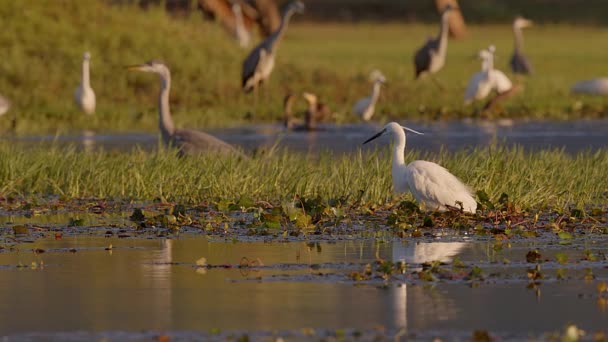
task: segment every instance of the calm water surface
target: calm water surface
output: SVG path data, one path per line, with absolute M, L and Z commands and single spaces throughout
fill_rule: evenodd
M 562 148 L 573 153 L 584 150 L 595 150 L 608 146 L 608 120 L 586 120 L 562 122 L 514 121 L 505 120 L 496 122 L 476 121 L 456 121 L 425 124 L 407 123 L 410 127 L 424 132 L 425 136 L 408 135 L 408 147 L 424 151 L 437 151 L 443 148 L 453 151 L 462 149 L 486 146 L 495 142 L 510 145 L 520 145 L 529 150 L 535 150 L 549 148 Z M 253 125 L 220 130 L 206 130 L 228 142 L 239 146 L 246 150 L 277 145 L 301 152 L 314 152 L 330 150 L 342 153 L 355 151 L 361 147 L 362 142 L 379 130 L 380 126 L 372 124 L 368 125 L 353 125 L 325 126 L 325 129 L 315 132 L 285 132 L 280 125 Z M 24 145 L 35 145 L 55 141 L 61 144 L 74 144 L 87 149 L 103 148 L 107 150 L 129 150 L 136 146 L 145 149 L 152 149 L 158 146 L 158 136 L 154 134 L 106 134 L 90 132 L 80 134 L 63 136 L 38 136 L 8 137 L 2 138 Z M 389 139 L 379 140 L 379 144 L 385 144 Z
M 202 236 L 183 235 L 174 239 L 125 239 L 94 236 L 67 236 L 57 241 L 52 234 L 43 239 L 0 250 L 0 335 L 10 336 L 9 341 L 23 339 L 35 332 L 45 338 L 79 338 L 78 331 L 97 333 L 121 331 L 121 338 L 143 331 L 160 332 L 206 332 L 213 329 L 247 331 L 300 329 L 305 327 L 331 329 L 354 328 L 363 330 L 381 327 L 388 329 L 405 328 L 407 332 L 431 331 L 440 336 L 450 336 L 451 332 L 485 329 L 497 332 L 524 334 L 559 330 L 570 322 L 590 331 L 605 329 L 608 319 L 605 306 L 600 305 L 596 286 L 608 276 L 608 261 L 567 266 L 568 281 L 545 281 L 535 289 L 527 289 L 526 270 L 532 266 L 525 263 L 525 252 L 538 247 L 549 260 L 558 252 L 567 253 L 572 261 L 582 259 L 584 248 L 599 252 L 608 250 L 608 239 L 589 239 L 566 246 L 549 242 L 514 242 L 512 247 L 498 252 L 491 250 L 492 243 L 445 237 L 432 242 L 398 241 L 383 243 L 372 241 L 341 241 L 333 243 L 256 243 L 210 242 Z M 410 263 L 409 273 L 419 268 L 421 262 L 435 260 L 449 262 L 456 256 L 464 262 L 478 264 L 487 274 L 500 273 L 497 279 L 472 286 L 466 281 L 423 283 L 410 276 L 401 281 L 357 283 L 350 280 L 348 274 L 379 258 Z M 194 262 L 202 257 L 211 265 L 232 265 L 228 268 L 200 269 Z M 243 257 L 256 262 L 263 267 L 251 269 L 237 269 Z M 549 278 L 553 278 L 558 264 L 549 262 L 543 267 Z M 593 269 L 596 279 L 584 282 L 583 275 Z M 44 249 L 45 253 L 35 254 L 32 249 Z

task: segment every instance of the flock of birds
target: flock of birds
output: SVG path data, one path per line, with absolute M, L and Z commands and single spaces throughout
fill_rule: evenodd
M 416 200 L 430 210 L 447 210 L 452 207 L 473 214 L 478 206 L 469 188 L 447 170 L 436 163 L 420 160 L 405 164 L 406 131 L 423 134 L 394 122 L 390 122 L 381 131 L 364 142 L 365 144 L 385 134 L 391 135 L 394 140 L 392 162 L 393 191 L 398 194 L 410 191 Z M 207 153 L 229 154 L 245 157 L 243 153 L 231 145 L 211 135 L 200 131 L 175 128 L 170 111 L 171 72 L 163 62 L 154 61 L 126 67 L 131 70 L 157 74 L 160 80 L 159 109 L 159 127 L 163 142 L 167 147 L 176 148 L 180 155 Z M 305 6 L 300 0 L 293 0 L 284 8 L 280 27 L 251 50 L 242 65 L 242 86 L 244 93 L 255 92 L 256 106 L 258 88 L 266 82 L 274 69 L 278 45 L 286 31 L 290 19 L 294 14 L 304 12 Z M 468 104 L 483 99 L 496 92 L 495 100 L 507 97 L 517 89 L 505 74 L 494 66 L 495 46 L 490 46 L 477 54 L 481 61 L 481 70 L 472 76 L 464 94 L 464 103 Z M 433 76 L 445 66 L 448 42 L 449 16 L 454 9 L 448 6 L 442 11 L 439 34 L 436 38 L 431 38 L 414 54 L 415 78 L 427 73 L 441 87 L 440 82 Z M 285 98 L 284 124 L 287 129 L 309 131 L 317 129 L 317 123 L 333 119 L 333 113 L 313 93 L 303 93 L 302 97 L 309 103 L 302 122 L 293 116 L 292 107 L 297 95 L 289 93 Z M 532 74 L 531 64 L 523 54 L 523 29 L 532 25 L 532 21 L 517 16 L 513 24 L 515 47 L 509 64 L 514 74 Z M 90 115 L 95 112 L 96 98 L 90 82 L 90 65 L 91 55 L 87 52 L 83 56 L 81 82 L 75 93 L 75 101 L 83 112 Z M 383 85 L 387 82 L 386 78 L 378 69 L 371 72 L 372 92 L 370 96 L 357 100 L 351 111 L 365 121 L 371 120 Z M 608 81 L 599 79 L 577 83 L 572 91 L 599 93 L 603 90 L 608 91 Z M 237 27 L 236 36 L 242 46 L 247 46 L 251 39 L 250 33 L 242 27 L 243 22 L 239 6 L 236 2 L 232 8 L 235 14 Z M 0 116 L 10 108 L 10 102 L 0 95 Z

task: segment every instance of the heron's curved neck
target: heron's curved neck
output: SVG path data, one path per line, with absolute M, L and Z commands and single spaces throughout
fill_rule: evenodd
M 375 82 L 373 86 L 372 94 L 371 98 L 372 104 L 375 104 L 378 100 L 380 93 L 381 87 L 381 83 L 379 82 Z
M 170 72 L 167 71 L 166 73 L 160 75 L 161 82 L 161 86 L 159 98 L 159 126 L 164 143 L 168 144 L 175 131 L 173 122 L 170 111 L 169 99 L 171 84 L 171 77 Z
M 404 157 L 406 144 L 406 134 L 402 131 L 394 135 L 393 157 L 392 162 L 393 169 L 405 165 Z
M 83 59 L 82 67 L 81 84 L 83 88 L 90 88 L 90 61 L 87 59 Z
M 281 23 L 278 29 L 272 34 L 271 39 L 275 40 L 276 42 L 280 41 L 284 34 L 288 26 L 289 22 L 289 21 L 294 13 L 293 9 L 288 8 L 283 14 L 282 18 Z
M 443 55 L 445 55 L 447 51 L 448 38 L 449 28 L 449 15 L 447 12 L 442 15 L 439 35 L 437 37 L 439 44 L 438 50 L 438 54 Z
M 514 47 L 517 52 L 522 51 L 524 42 L 523 41 L 523 33 L 522 29 L 516 26 L 513 27 L 514 37 Z

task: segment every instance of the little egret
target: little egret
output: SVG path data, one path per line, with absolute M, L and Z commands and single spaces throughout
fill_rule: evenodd
M 96 99 L 95 94 L 90 84 L 90 60 L 91 56 L 89 52 L 85 52 L 83 57 L 82 68 L 81 82 L 79 86 L 75 92 L 75 101 L 81 110 L 90 115 L 94 114 L 96 105 Z
M 436 163 L 420 160 L 414 161 L 406 165 L 404 161 L 404 156 L 406 144 L 406 137 L 405 130 L 418 134 L 423 134 L 412 129 L 402 126 L 394 122 L 386 124 L 383 130 L 366 140 L 365 144 L 385 134 L 391 134 L 394 141 L 392 164 L 392 171 L 393 191 L 399 195 L 409 190 L 417 201 L 425 206 L 427 210 L 445 211 L 449 207 L 461 208 L 466 212 L 475 213 L 477 204 L 471 193 L 470 189 L 446 169 Z
M 4 115 L 10 109 L 11 103 L 8 99 L 1 95 L 0 96 L 0 116 Z
M 518 15 L 514 20 L 513 24 L 514 42 L 514 51 L 512 56 L 510 62 L 511 69 L 514 74 L 532 74 L 533 70 L 529 61 L 523 54 L 523 29 L 532 26 L 533 22 Z
M 603 77 L 601 78 L 597 78 L 588 80 L 580 81 L 574 84 L 571 89 L 572 93 L 577 93 L 593 95 L 608 95 L 608 78 Z
M 304 11 L 305 7 L 301 1 L 296 0 L 289 3 L 283 13 L 281 24 L 278 29 L 253 49 L 243 62 L 242 71 L 242 88 L 247 93 L 258 88 L 258 86 L 268 79 L 274 67 L 276 50 L 278 43 L 286 30 L 289 20 L 294 13 L 300 13 Z
M 429 38 L 425 44 L 416 52 L 414 57 L 415 71 L 415 78 L 418 79 L 422 73 L 426 72 L 433 74 L 442 69 L 445 63 L 448 43 L 449 19 L 449 14 L 452 9 L 451 5 L 447 5 L 442 12 L 440 28 L 440 32 L 436 38 Z
M 180 155 L 189 154 L 206 153 L 231 154 L 242 155 L 233 146 L 211 135 L 198 131 L 175 128 L 170 111 L 169 99 L 171 84 L 171 76 L 169 68 L 163 63 L 159 61 L 151 61 L 143 64 L 128 66 L 128 70 L 134 70 L 158 74 L 161 82 L 161 89 L 159 97 L 159 126 L 163 142 L 166 146 L 177 148 Z
M 492 44 L 490 47 L 479 52 L 479 56 L 482 60 L 482 70 L 471 77 L 464 96 L 464 101 L 465 105 L 471 103 L 475 100 L 480 100 L 486 98 L 494 89 L 499 95 L 511 91 L 513 84 L 503 72 L 494 68 L 494 58 L 495 48 Z
M 354 105 L 352 110 L 354 114 L 358 116 L 364 121 L 369 121 L 374 114 L 375 110 L 375 106 L 378 100 L 380 94 L 381 86 L 386 83 L 386 79 L 382 73 L 378 70 L 374 70 L 370 75 L 370 79 L 373 83 L 372 94 L 370 97 L 366 97 L 359 100 Z

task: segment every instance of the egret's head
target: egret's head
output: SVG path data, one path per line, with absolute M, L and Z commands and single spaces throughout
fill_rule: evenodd
M 88 61 L 91 59 L 91 55 L 88 51 L 84 53 L 83 56 L 83 60 Z
M 296 0 L 289 3 L 286 8 L 286 12 L 297 13 L 303 13 L 305 10 L 305 6 L 303 2 L 299 0 Z
M 533 21 L 532 21 L 521 16 L 518 16 L 514 19 L 513 26 L 516 29 L 521 29 L 533 26 Z
M 387 81 L 384 75 L 378 70 L 374 70 L 370 73 L 369 80 L 374 83 L 378 83 L 385 84 Z
M 302 95 L 306 101 L 310 104 L 316 104 L 318 100 L 317 96 L 314 94 L 308 92 L 304 92 Z
M 417 131 L 412 129 L 405 126 L 401 126 L 401 125 L 395 122 L 390 122 L 384 126 L 383 130 L 382 130 L 370 138 L 366 140 L 363 144 L 366 144 L 371 141 L 381 136 L 386 134 L 390 134 L 392 136 L 399 134 L 404 134 L 403 132 L 404 130 L 409 131 L 416 134 L 423 135 L 423 133 Z
M 161 75 L 165 75 L 168 74 L 169 70 L 168 68 L 163 62 L 155 60 L 153 60 L 146 63 L 142 64 L 127 66 L 128 71 L 129 70 L 133 70 L 145 72 L 154 73 Z

